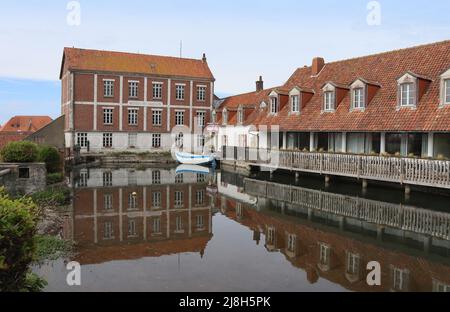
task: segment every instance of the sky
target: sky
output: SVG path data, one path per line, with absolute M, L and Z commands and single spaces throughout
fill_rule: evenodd
M 216 79 L 216 93 L 221 96 L 253 91 L 258 77 L 263 76 L 266 87 L 281 85 L 286 81 L 296 68 L 311 64 L 313 57 L 322 56 L 327 62 L 450 39 L 450 21 L 448 17 L 450 1 L 444 0 L 423 1 L 419 0 L 381 0 L 377 1 L 361 0 L 308 0 L 239 0 L 218 1 L 210 0 L 166 0 L 162 1 L 146 0 L 81 0 L 77 1 L 55 0 L 0 0 L 0 125 L 15 115 L 48 115 L 54 118 L 60 115 L 60 94 L 59 73 L 64 46 L 176 56 L 180 56 L 180 41 L 184 42 L 182 56 L 199 59 L 206 52 L 210 67 Z

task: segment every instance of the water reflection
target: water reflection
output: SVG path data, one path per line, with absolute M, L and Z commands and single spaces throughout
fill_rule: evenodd
M 204 172 L 173 168 L 91 168 L 73 172 L 71 177 L 74 200 L 71 214 L 67 216 L 65 235 L 77 243 L 76 259 L 90 273 L 84 275 L 85 284 L 80 290 L 191 291 L 450 291 L 450 215 L 446 212 L 420 208 L 410 203 L 421 202 L 421 198 L 414 198 L 407 204 L 396 200 L 396 192 L 388 192 L 380 198 L 356 194 L 352 191 L 324 189 L 313 180 L 302 180 L 295 186 L 279 181 L 268 182 L 264 177 L 249 178 L 225 172 L 212 175 Z M 64 286 L 65 274 L 61 263 L 55 263 L 40 269 L 49 280 L 48 290 L 74 290 Z M 366 264 L 371 261 L 378 261 L 382 268 L 382 286 L 373 288 L 366 284 Z M 440 207 L 448 206 L 447 198 L 439 202 Z

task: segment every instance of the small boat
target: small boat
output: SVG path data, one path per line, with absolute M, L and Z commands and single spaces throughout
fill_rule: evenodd
M 204 175 L 210 174 L 210 168 L 196 165 L 190 165 L 185 164 L 178 166 L 176 170 L 176 174 L 187 173 L 193 173 L 206 174 Z
M 176 160 L 182 164 L 195 165 L 200 165 L 207 164 L 211 163 L 215 161 L 215 156 L 213 155 L 196 155 L 188 153 L 182 152 L 176 152 Z

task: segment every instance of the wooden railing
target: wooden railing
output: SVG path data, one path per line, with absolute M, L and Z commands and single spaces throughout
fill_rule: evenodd
M 349 217 L 378 225 L 387 226 L 420 234 L 423 234 L 443 239 L 450 240 L 450 214 L 441 212 L 377 201 L 357 197 L 353 197 L 304 188 L 250 179 L 244 179 L 245 193 L 257 197 L 258 196 L 274 200 L 278 200 L 310 209 L 334 214 L 340 216 Z
M 316 173 L 326 175 L 331 175 L 351 177 L 359 179 L 364 179 L 433 187 L 444 188 L 450 189 L 450 161 L 425 159 L 376 156 L 353 155 L 349 154 L 314 153 L 278 150 L 257 149 L 234 147 L 224 147 L 222 150 L 222 158 L 226 160 L 239 161 L 271 168 Z

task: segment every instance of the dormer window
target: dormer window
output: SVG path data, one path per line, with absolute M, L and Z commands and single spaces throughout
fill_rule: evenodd
M 353 91 L 353 108 L 356 109 L 361 109 L 365 108 L 365 100 L 364 89 L 362 88 L 355 88 Z
M 400 104 L 402 107 L 409 106 L 415 106 L 416 104 L 416 90 L 415 83 L 404 83 L 400 85 Z
M 242 108 L 241 107 L 238 111 L 238 123 L 241 124 L 243 123 L 244 119 L 244 113 Z
M 333 111 L 335 108 L 335 92 L 333 91 L 326 91 L 324 94 L 324 110 L 327 111 Z
M 278 113 L 278 98 L 276 97 L 271 97 L 271 105 L 270 110 L 271 114 L 274 114 Z
M 228 122 L 228 113 L 226 109 L 224 110 L 223 111 L 223 123 L 225 126 Z
M 300 112 L 300 108 L 299 103 L 300 105 L 300 99 L 299 95 L 292 95 L 291 98 L 291 111 L 294 113 L 298 113 Z
M 441 89 L 440 96 L 440 106 L 449 105 L 450 105 L 450 69 L 448 69 L 445 73 L 441 75 L 441 84 L 440 91 Z
M 431 79 L 421 75 L 416 74 L 412 72 L 408 72 L 397 80 L 398 86 L 398 108 L 408 107 L 415 108 L 418 104 L 423 96 L 427 92 L 428 88 L 431 83 Z
M 450 79 L 446 79 L 444 85 L 445 83 L 445 104 L 450 104 Z

